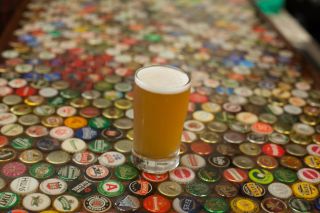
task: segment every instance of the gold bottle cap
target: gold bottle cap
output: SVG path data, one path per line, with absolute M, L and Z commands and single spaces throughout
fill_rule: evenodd
M 249 156 L 256 156 L 260 154 L 261 153 L 261 149 L 259 145 L 251 143 L 245 142 L 247 143 L 243 143 L 239 145 L 239 148 L 241 152 Z
M 0 130 L 1 134 L 5 135 L 6 136 L 13 136 L 11 137 L 19 135 L 23 133 L 23 128 L 20 124 L 12 123 L 14 124 L 9 124 L 2 126 Z
M 123 117 L 124 113 L 123 111 L 117 108 L 111 107 L 106 109 L 102 112 L 102 113 L 104 117 L 108 118 L 109 119 L 117 119 Z
M 293 156 L 287 155 L 283 155 L 285 156 L 282 156 L 280 160 L 280 164 L 284 167 L 285 167 L 292 169 L 298 170 L 303 167 L 302 163 L 299 158 Z
M 20 105 L 16 105 L 10 108 L 10 111 L 16 115 L 24 115 L 28 114 L 32 112 L 32 108 L 29 106 L 25 104 L 18 104 Z
M 114 149 L 119 152 L 124 153 L 130 153 L 132 149 L 133 145 L 133 141 L 131 141 L 133 140 L 124 139 L 117 141 L 114 145 Z
M 114 104 L 115 107 L 122 110 L 126 110 L 132 108 L 132 101 L 125 99 L 119 99 L 115 101 Z
M 278 167 L 278 162 L 274 157 L 266 155 L 262 155 L 257 158 L 257 164 L 261 167 L 267 169 L 273 169 Z
M 172 181 L 166 181 L 161 183 L 160 183 L 157 188 L 160 193 L 165 196 L 170 197 L 175 197 L 181 194 L 183 190 L 182 189 L 181 185 L 176 182 Z
M 54 151 L 49 153 L 46 158 L 46 161 L 52 164 L 58 165 L 60 164 L 64 164 L 70 161 L 71 159 L 71 157 L 67 152 L 60 150 L 56 151 Z
M 28 114 L 26 115 L 20 116 L 18 120 L 19 123 L 26 126 L 30 126 L 38 124 L 40 122 L 40 118 L 36 115 L 32 114 Z
M 129 140 L 133 140 L 134 138 L 134 133 L 133 129 L 131 130 L 129 130 L 126 135 L 126 136 Z
M 45 127 L 49 127 L 51 128 L 61 126 L 63 123 L 63 118 L 59 116 L 53 115 L 51 116 L 43 117 L 41 120 L 41 124 L 45 126 Z
M 31 150 L 26 150 L 21 153 L 19 157 L 19 160 L 27 164 L 33 164 L 39 162 L 43 159 L 43 155 L 42 152 L 36 149 L 29 149 Z
M 37 95 L 33 95 L 35 96 L 28 96 L 24 101 L 24 103 L 30 106 L 38 106 L 42 104 L 44 100 L 44 97 Z
M 1 148 L 0 151 L 0 162 L 5 162 L 10 161 L 14 159 L 15 159 L 17 153 L 14 149 L 10 148 Z
M 70 102 L 70 105 L 76 108 L 83 108 L 89 106 L 90 104 L 89 100 L 82 98 L 74 98 L 76 99 L 72 99 Z
M 15 95 L 8 95 L 4 97 L 3 96 L 2 102 L 7 105 L 16 105 L 22 102 L 22 100 L 21 96 Z

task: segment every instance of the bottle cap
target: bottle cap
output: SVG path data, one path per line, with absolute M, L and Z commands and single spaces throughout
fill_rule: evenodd
M 212 213 L 225 213 L 229 211 L 229 207 L 227 202 L 222 198 L 215 197 L 211 197 L 211 198 L 206 199 L 204 206 L 204 208 L 207 212 Z
M 149 195 L 152 191 L 153 187 L 152 186 L 149 182 L 142 179 L 137 179 L 139 180 L 132 181 L 129 185 L 128 187 L 131 192 L 132 193 L 139 196 L 145 196 Z
M 72 129 L 70 127 L 62 126 L 58 126 L 60 127 L 55 127 L 50 130 L 50 135 L 51 137 L 62 141 L 72 137 L 74 133 Z
M 34 164 L 29 168 L 29 174 L 33 177 L 39 179 L 46 179 L 50 177 L 54 174 L 54 166 L 50 164 L 42 162 Z
M 148 197 L 143 200 L 143 206 L 147 211 L 155 213 L 163 213 L 169 211 L 171 207 L 171 205 L 170 201 L 166 198 L 160 195 L 155 194 Z
M 195 177 L 195 173 L 190 168 L 184 167 L 178 167 L 171 171 L 170 170 L 169 177 L 170 175 L 170 180 L 183 184 L 185 184 L 193 181 Z
M 70 155 L 67 152 L 60 150 L 56 151 L 54 151 L 49 153 L 46 158 L 46 161 L 50 163 L 55 165 L 64 164 L 70 161 L 71 159 Z
M 19 202 L 19 196 L 17 194 L 10 192 L 0 192 L 0 209 L 3 210 L 7 210 L 11 209 L 16 206 Z
M 116 209 L 120 211 L 121 212 L 134 212 L 140 208 L 140 203 L 139 199 L 131 195 L 126 195 L 122 196 L 115 201 L 115 205 Z
M 228 182 L 222 182 L 224 183 L 220 183 L 214 186 L 214 189 L 219 196 L 220 194 L 220 196 L 229 198 L 234 197 L 238 194 L 238 188 L 234 185 Z
M 284 168 L 278 168 L 280 169 L 276 169 L 273 173 L 276 180 L 280 182 L 287 183 L 293 183 L 298 179 L 296 173 L 297 172 L 292 171 L 292 170 Z
M 73 212 L 77 210 L 80 206 L 80 204 L 77 198 L 73 196 L 69 195 L 62 195 L 58 197 L 53 201 L 53 206 L 57 211 L 62 212 Z
M 257 183 L 253 182 L 248 182 L 244 184 L 243 184 L 241 188 L 242 192 L 246 195 L 257 198 L 263 197 L 266 193 L 266 191 L 264 187 Z
M 130 180 L 134 179 L 138 176 L 139 172 L 136 168 L 128 164 L 122 164 L 124 165 L 117 166 L 115 169 L 115 175 L 118 179 L 123 180 Z
M 82 140 L 78 138 L 69 138 L 65 140 L 64 140 L 61 145 L 61 149 L 69 153 L 73 153 L 80 152 L 84 151 L 87 147 L 86 143 Z
M 27 170 L 27 168 L 25 164 L 18 162 L 11 162 L 4 164 L 1 169 L 1 173 L 5 176 L 10 178 L 14 178 L 24 175 Z
M 86 180 L 85 180 L 78 182 L 78 181 L 70 185 L 69 185 L 68 189 L 71 194 L 77 197 L 82 198 L 88 197 L 90 195 L 96 192 L 96 187 L 93 183 Z
M 196 170 L 205 166 L 206 164 L 206 162 L 204 158 L 199 155 L 195 154 L 186 154 L 182 156 L 180 160 L 181 165 L 187 167 L 191 169 Z
M 86 141 L 90 141 L 95 139 L 98 135 L 98 131 L 88 126 L 87 126 L 76 130 L 75 135 L 75 137 L 79 138 Z
M 319 193 L 318 188 L 313 185 L 307 182 L 297 182 L 292 185 L 293 194 L 298 198 L 300 198 L 308 200 L 313 200 L 318 197 Z
M 280 157 L 284 155 L 285 154 L 285 150 L 279 145 L 275 144 L 264 144 L 262 148 L 262 152 L 267 155 L 275 157 Z
M 17 154 L 17 153 L 14 149 L 8 148 L 0 148 L 0 162 L 5 162 L 10 161 L 16 158 Z
M 171 181 L 166 181 L 161 183 L 160 183 L 157 188 L 160 193 L 165 196 L 170 197 L 175 197 L 181 194 L 183 189 L 182 189 L 181 185 L 175 182 Z
M 57 171 L 57 174 L 60 180 L 61 179 L 67 181 L 73 181 L 79 178 L 81 174 L 81 170 L 77 167 L 72 165 L 66 165 L 62 167 Z
M 51 202 L 51 199 L 47 195 L 40 193 L 33 193 L 26 195 L 23 199 L 22 204 L 24 208 L 31 211 L 38 212 L 46 209 L 50 206 Z
M 259 210 L 259 205 L 253 200 L 246 198 L 241 197 L 237 197 L 230 201 L 230 206 L 232 210 L 233 211 L 239 213 L 258 213 L 260 209 Z
M 100 153 L 98 154 L 104 153 L 110 149 L 111 149 L 112 146 L 104 139 L 96 139 L 92 141 L 88 144 L 88 149 L 93 152 L 96 153 Z
M 196 197 L 205 197 L 209 195 L 210 193 L 210 189 L 208 185 L 206 183 L 198 181 L 194 181 L 192 182 L 187 184 L 186 187 L 186 192 Z
M 311 144 L 307 146 L 307 151 L 310 155 L 314 155 L 315 156 L 320 157 L 320 145 L 318 144 Z
M 73 154 L 72 161 L 77 164 L 80 165 L 86 166 L 92 164 L 96 163 L 97 161 L 97 156 L 93 153 L 89 151 L 81 151 L 83 152 L 78 152 Z
M 202 207 L 201 206 L 199 202 L 194 198 L 190 196 L 180 196 L 176 198 L 172 201 L 173 209 L 179 213 L 194 213 L 199 212 Z
M 237 167 L 243 169 L 253 169 L 251 168 L 255 167 L 255 162 L 249 157 L 242 155 L 237 156 L 233 157 L 232 163 Z
M 278 162 L 274 157 L 266 155 L 261 155 L 259 156 L 258 156 L 257 160 L 257 164 L 261 167 L 267 169 L 274 169 L 278 167 Z
M 52 179 L 47 179 L 41 182 L 40 187 L 39 187 L 42 192 L 48 195 L 60 195 L 67 191 L 68 186 L 66 182 L 60 179 L 56 178 L 50 178 Z
M 312 207 L 310 203 L 310 202 L 307 201 L 303 199 L 293 198 L 291 198 L 288 202 L 288 204 L 291 210 L 295 211 L 293 212 L 302 213 L 311 213 L 312 211 Z
M 126 154 L 130 153 L 133 147 L 133 141 L 131 140 L 125 139 L 123 139 L 118 141 L 114 144 L 114 148 L 115 150 L 124 154 Z
M 227 181 L 238 183 L 245 182 L 248 178 L 247 172 L 244 170 L 236 168 L 229 168 L 225 170 L 224 169 L 223 176 Z
M 101 179 L 106 179 L 110 174 L 109 169 L 101 165 L 94 165 L 87 167 L 85 171 L 85 175 L 89 180 L 96 181 L 103 180 Z
M 221 168 L 225 168 L 229 166 L 230 164 L 230 160 L 227 156 L 219 155 L 213 155 L 208 158 L 209 165 L 210 164 L 215 167 Z
M 261 169 L 251 169 L 249 172 L 249 178 L 253 181 L 257 183 L 264 184 L 268 184 L 272 183 L 274 178 L 273 177 L 272 173 L 267 170 Z
M 83 201 L 83 206 L 85 210 L 91 213 L 103 213 L 107 211 L 111 208 L 112 204 L 110 199 L 106 197 L 99 195 L 92 195 L 88 197 Z
M 56 150 L 60 148 L 60 143 L 57 139 L 53 139 L 53 138 L 48 137 L 46 138 L 40 138 L 37 142 L 36 144 L 37 148 L 41 150 L 41 151 L 48 152 Z
M 32 177 L 24 176 L 23 177 L 19 177 L 15 179 L 10 183 L 10 187 L 11 191 L 20 195 L 24 195 L 35 192 L 38 188 L 39 184 L 38 180 Z
M 266 213 L 283 212 L 287 212 L 287 206 L 285 202 L 277 198 L 271 197 L 269 197 L 262 200 L 261 205 L 262 210 L 266 212 Z
M 202 180 L 203 181 L 207 182 L 212 183 L 216 182 L 220 180 L 221 176 L 220 172 L 216 169 L 212 167 L 203 167 L 205 168 L 201 168 L 197 173 L 198 178 Z
M 21 154 L 20 152 L 19 160 L 24 163 L 29 164 L 33 164 L 39 162 L 43 159 L 43 155 L 41 151 L 36 149 L 27 149 L 29 150 L 24 150 Z
M 153 174 L 145 172 L 142 172 L 142 177 L 147 180 L 151 182 L 156 182 L 154 183 L 162 182 L 168 179 L 169 176 L 168 173 L 158 174 Z
M 108 151 L 110 152 L 106 152 L 99 157 L 98 159 L 100 164 L 104 166 L 112 168 L 113 167 L 119 166 L 123 164 L 124 164 L 126 159 L 124 155 L 118 152 L 112 151 Z
M 277 198 L 283 199 L 287 199 L 291 197 L 292 195 L 292 191 L 290 187 L 285 184 L 276 182 L 275 183 L 271 183 L 268 187 L 268 190 L 270 194 Z
M 308 182 L 309 183 L 316 184 L 320 183 L 320 172 L 317 171 L 317 170 L 309 168 L 301 168 L 297 173 L 298 178 L 302 181 Z
M 109 197 L 114 197 L 119 196 L 123 193 L 125 189 L 123 184 L 119 181 L 110 179 L 111 180 L 105 180 L 99 183 L 98 188 L 98 192 L 103 195 Z

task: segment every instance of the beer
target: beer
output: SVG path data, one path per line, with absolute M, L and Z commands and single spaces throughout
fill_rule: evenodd
M 181 134 L 183 129 L 183 125 L 187 111 L 188 101 L 190 86 L 190 80 L 187 74 L 176 68 L 165 66 L 152 66 L 138 70 L 135 77 L 134 94 L 134 128 L 133 159 L 138 161 L 138 167 L 149 172 L 160 173 L 160 170 L 169 170 L 174 168 L 179 161 L 178 154 L 181 141 Z M 150 168 L 151 163 L 156 168 Z M 156 169 L 158 171 L 152 171 Z

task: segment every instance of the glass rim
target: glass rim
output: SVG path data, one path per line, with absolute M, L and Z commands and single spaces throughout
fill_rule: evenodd
M 145 84 L 141 78 L 139 78 L 138 73 L 144 69 L 155 67 L 164 67 L 172 69 L 180 72 L 186 75 L 188 79 L 188 81 L 184 84 L 180 86 L 174 86 L 169 88 L 177 89 L 181 88 L 185 88 L 184 90 L 177 92 L 172 92 L 172 94 L 177 94 L 185 91 L 189 88 L 190 88 L 191 83 L 191 79 L 190 74 L 184 71 L 180 68 L 174 66 L 168 65 L 151 65 L 149 66 L 145 66 L 140 68 L 136 70 L 135 75 L 134 81 L 137 85 L 136 80 L 136 79 L 143 84 Z M 171 94 L 164 90 L 163 94 Z M 140 84 L 139 87 L 141 87 Z M 159 93 L 161 92 L 156 92 Z M 145 89 L 144 87 L 143 89 Z

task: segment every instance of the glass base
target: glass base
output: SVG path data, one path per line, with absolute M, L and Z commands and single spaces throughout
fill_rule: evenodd
M 145 157 L 142 156 L 136 153 L 132 150 L 132 163 L 139 169 L 149 173 L 156 174 L 161 174 L 172 170 L 176 168 L 179 164 L 179 157 L 178 153 L 173 157 L 171 157 L 163 159 L 152 159 Z

